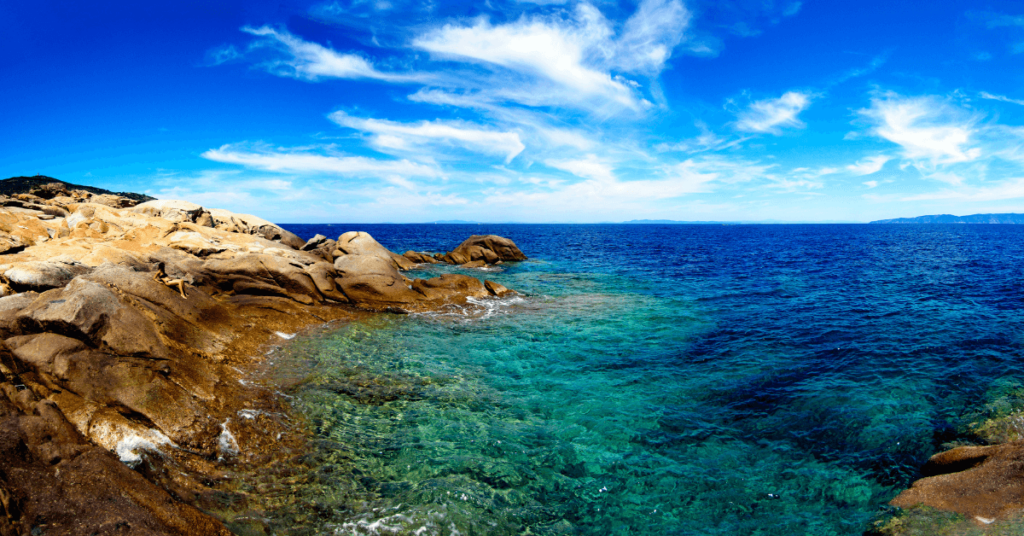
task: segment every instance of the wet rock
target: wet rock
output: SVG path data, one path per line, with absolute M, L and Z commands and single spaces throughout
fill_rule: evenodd
M 921 470 L 926 476 L 898 495 L 890 504 L 904 508 L 922 504 L 947 511 L 956 512 L 977 520 L 999 520 L 1024 509 L 1024 441 L 988 446 L 970 446 L 960 447 L 934 455 Z
M 418 279 L 414 281 L 412 285 L 413 289 L 435 303 L 464 303 L 466 298 L 471 297 L 478 298 L 485 297 L 489 294 L 484 285 L 476 278 L 460 274 L 444 274 L 438 277 L 426 280 Z
M 463 268 L 474 269 L 485 268 L 489 265 L 483 260 L 478 260 L 474 261 L 470 261 L 459 266 Z
M 4 395 L 10 391 L 0 389 L 0 535 L 57 534 L 76 536 L 117 533 L 175 535 L 209 534 L 227 536 L 231 534 L 220 523 L 190 506 L 182 504 L 129 468 L 107 450 L 88 444 L 50 400 L 31 401 L 24 397 L 15 401 Z M 12 380 L 22 381 L 0 372 L 0 385 L 10 385 Z
M 417 252 L 411 250 L 404 252 L 403 256 L 413 262 L 419 264 L 437 264 L 440 260 L 435 259 L 433 255 L 425 252 Z
M 515 294 L 515 291 L 509 289 L 498 283 L 489 280 L 485 280 L 484 284 L 486 289 L 493 295 L 500 298 L 507 296 L 511 294 Z

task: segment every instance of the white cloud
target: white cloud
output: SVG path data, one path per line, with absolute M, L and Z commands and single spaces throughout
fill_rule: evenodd
M 889 92 L 871 99 L 871 108 L 859 110 L 860 114 L 873 124 L 871 133 L 901 146 L 906 159 L 920 162 L 926 160 L 933 165 L 966 162 L 981 157 L 981 149 L 971 146 L 971 137 L 975 132 L 974 125 L 978 119 L 933 96 L 915 97 L 905 97 Z
M 1006 96 L 996 95 L 984 91 L 980 92 L 979 96 L 984 99 L 1001 101 L 1024 106 L 1024 100 L 1010 98 Z
M 241 29 L 245 32 L 265 39 L 257 45 L 269 46 L 279 49 L 289 55 L 287 59 L 268 62 L 264 66 L 273 74 L 315 81 L 321 78 L 372 79 L 393 82 L 410 82 L 424 79 L 421 75 L 380 72 L 364 57 L 353 54 L 343 54 L 318 44 L 305 41 L 285 31 L 276 30 L 267 26 L 252 28 L 247 26 Z
M 417 123 L 404 123 L 379 119 L 354 117 L 338 110 L 328 116 L 331 120 L 342 126 L 373 134 L 373 142 L 376 146 L 387 149 L 407 150 L 418 147 L 432 147 L 438 142 L 445 142 L 461 146 L 480 153 L 501 155 L 507 164 L 525 149 L 518 132 L 503 132 L 483 129 L 478 126 L 464 124 L 460 122 L 424 121 Z
M 233 45 L 225 45 L 213 48 L 207 51 L 206 56 L 206 64 L 212 66 L 219 65 L 235 59 L 241 56 L 241 55 Z
M 569 106 L 598 112 L 607 115 L 623 110 L 641 111 L 651 105 L 638 92 L 639 83 L 612 73 L 641 73 L 652 77 L 662 70 L 673 48 L 681 41 L 690 16 L 679 0 L 644 0 L 631 18 L 625 22 L 621 36 L 617 39 L 610 23 L 598 9 L 587 3 L 578 4 L 571 16 L 523 17 L 511 23 L 495 25 L 482 18 L 469 25 L 449 24 L 427 32 L 412 40 L 415 47 L 428 51 L 437 58 L 479 64 L 494 70 L 495 78 L 480 86 L 481 94 L 492 100 L 512 101 L 531 106 Z M 467 103 L 464 96 L 458 102 Z
M 305 149 L 274 149 L 260 145 L 228 144 L 216 149 L 211 149 L 201 154 L 203 158 L 218 162 L 241 165 L 248 168 L 281 173 L 324 174 L 364 177 L 385 177 L 389 176 L 408 177 L 437 177 L 442 174 L 437 168 L 405 160 L 382 160 L 359 156 L 340 156 L 315 153 Z
M 614 170 L 610 164 L 593 154 L 589 154 L 584 158 L 580 159 L 550 160 L 545 161 L 545 164 L 550 167 L 571 173 L 582 178 L 605 182 L 611 182 L 615 180 Z
M 811 104 L 811 94 L 794 91 L 790 91 L 775 99 L 767 99 L 753 102 L 747 109 L 738 114 L 736 128 L 741 131 L 759 133 L 767 133 L 778 135 L 782 133 L 782 127 L 803 128 L 805 124 L 796 117 Z
M 892 158 L 886 155 L 877 155 L 862 159 L 851 165 L 846 166 L 848 170 L 855 175 L 861 176 L 873 174 L 881 170 L 883 166 Z
M 954 199 L 960 201 L 981 202 L 1011 199 L 1024 198 L 1024 178 L 1014 178 L 995 185 L 980 187 L 964 187 L 957 189 L 947 189 L 935 192 L 910 196 L 902 198 L 903 201 L 922 201 Z
M 675 47 L 682 41 L 692 15 L 679 0 L 646 0 L 639 5 L 637 10 L 626 22 L 615 52 L 615 67 L 625 72 L 638 72 L 650 74 L 660 73 Z
M 871 181 L 865 181 L 863 184 L 869 188 L 874 188 L 878 186 L 878 181 L 873 180 Z
M 558 126 L 552 115 L 519 107 L 508 107 L 500 106 L 481 93 L 454 93 L 436 89 L 421 89 L 407 97 L 410 101 L 446 106 L 453 106 L 465 108 L 474 108 L 487 113 L 498 123 L 515 125 L 517 129 L 531 131 L 547 148 L 572 147 L 585 151 L 589 150 L 597 143 L 580 130 Z
M 413 44 L 438 56 L 453 59 L 465 59 L 498 66 L 552 83 L 565 98 L 575 94 L 578 99 L 598 99 L 637 111 L 643 107 L 632 88 L 615 79 L 607 72 L 585 63 L 588 50 L 596 43 L 604 42 L 611 37 L 611 29 L 599 11 L 584 3 L 578 7 L 576 20 L 566 21 L 523 18 L 513 23 L 495 26 L 484 20 L 479 20 L 472 26 L 447 25 L 416 38 Z M 521 93 L 504 91 L 504 95 L 514 100 L 530 102 L 533 92 Z
M 729 139 L 721 137 L 712 132 L 703 121 L 696 121 L 695 125 L 701 133 L 698 136 L 672 144 L 664 143 L 656 145 L 655 149 L 662 152 L 673 151 L 677 151 L 691 153 L 697 153 L 709 151 L 719 151 L 734 147 L 750 138 L 739 138 Z

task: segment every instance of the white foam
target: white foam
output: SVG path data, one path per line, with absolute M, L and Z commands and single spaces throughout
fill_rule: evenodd
M 290 334 L 278 331 L 274 333 L 281 338 L 286 340 L 290 340 L 294 338 L 295 338 L 296 334 Z
M 240 452 L 238 443 L 235 437 L 228 428 L 228 424 L 230 423 L 230 419 L 226 419 L 224 423 L 221 425 L 222 431 L 219 437 L 218 441 L 220 452 L 222 457 L 237 456 Z
M 105 443 L 103 439 L 116 441 L 113 450 L 126 465 L 133 466 L 142 460 L 142 451 L 159 452 L 161 446 L 177 447 L 163 432 L 157 429 L 145 428 L 130 428 L 126 426 L 118 426 L 105 422 L 96 426 L 92 430 L 96 443 Z

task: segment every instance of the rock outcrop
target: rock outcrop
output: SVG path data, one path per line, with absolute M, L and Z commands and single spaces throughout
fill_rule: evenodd
M 963 446 L 934 455 L 922 469 L 923 478 L 901 493 L 890 503 L 894 506 L 907 508 L 922 504 L 942 510 L 960 513 L 977 522 L 988 524 L 1024 510 L 1024 440 L 988 446 Z
M 467 239 L 455 249 L 444 256 L 443 260 L 448 263 L 461 265 L 475 261 L 483 261 L 487 264 L 493 264 L 506 261 L 522 261 L 528 259 L 512 240 L 494 235 L 474 235 Z
M 179 201 L 147 201 L 80 198 L 57 186 L 39 196 L 0 209 L 0 410 L 0 536 L 28 533 L 38 526 L 53 534 L 104 534 L 122 530 L 142 534 L 228 534 L 221 524 L 185 503 L 201 504 L 218 472 L 215 461 L 250 456 L 274 447 L 264 431 L 235 416 L 244 405 L 272 397 L 239 379 L 258 347 L 277 331 L 361 314 L 358 310 L 404 312 L 433 310 L 511 292 L 498 284 L 452 273 L 429 279 L 410 279 L 404 272 L 418 263 L 388 250 L 366 233 L 348 232 L 333 240 L 321 236 L 308 242 L 265 220 Z M 523 255 L 509 240 L 484 236 L 461 250 L 464 255 L 501 260 Z

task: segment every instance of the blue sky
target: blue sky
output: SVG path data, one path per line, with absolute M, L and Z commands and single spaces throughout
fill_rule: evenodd
M 258 215 L 280 222 L 417 222 L 449 219 L 534 222 L 589 222 L 646 219 L 757 221 L 859 221 L 937 213 L 1024 212 L 1024 6 L 1018 2 L 840 2 L 777 0 L 516 1 L 475 3 L 334 0 L 314 2 L 5 2 L 0 5 L 0 176 L 45 174 L 70 182 L 181 199 Z

